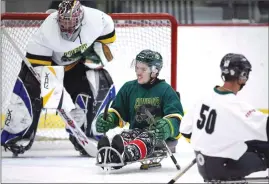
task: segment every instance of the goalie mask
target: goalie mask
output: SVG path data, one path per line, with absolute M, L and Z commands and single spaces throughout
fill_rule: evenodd
M 59 4 L 58 13 L 58 18 L 57 18 L 60 29 L 61 35 L 63 39 L 70 41 L 75 41 L 75 40 L 80 32 L 81 28 L 81 25 L 84 13 L 83 9 L 79 1 L 77 0 L 63 0 L 63 2 Z
M 148 82 L 153 83 L 159 74 L 163 66 L 163 62 L 162 57 L 160 54 L 160 53 L 150 50 L 142 50 L 136 57 L 133 61 L 131 66 L 135 66 L 135 71 L 137 75 L 139 84 L 143 84 L 148 83 Z

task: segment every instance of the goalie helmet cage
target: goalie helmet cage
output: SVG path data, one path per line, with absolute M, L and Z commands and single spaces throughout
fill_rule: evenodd
M 164 78 L 175 90 L 177 83 L 177 31 L 178 25 L 176 19 L 172 16 L 168 14 L 160 14 L 123 13 L 118 13 L 116 14 L 109 14 L 112 18 L 115 24 L 115 28 L 117 39 L 112 45 L 112 50 L 115 61 L 111 64 L 121 68 L 123 73 L 121 76 L 126 76 L 135 72 L 130 66 L 137 53 L 144 49 L 151 49 L 159 52 L 163 55 L 164 65 L 159 78 Z M 26 47 L 29 40 L 49 14 L 43 13 L 5 13 L 1 15 L 1 29 L 5 29 L 20 50 L 25 54 L 26 52 Z M 2 75 L 1 88 L 1 110 L 2 126 L 3 128 L 6 110 L 12 93 L 13 87 L 20 69 L 21 58 L 12 45 L 2 32 L 1 34 L 1 71 Z M 42 143 L 40 148 L 44 148 L 44 144 L 48 144 L 49 149 L 53 143 L 57 148 L 61 148 L 59 141 L 68 139 L 68 133 L 65 131 L 64 124 L 60 117 L 53 112 L 55 111 L 43 110 L 40 118 L 37 132 L 36 141 Z M 123 84 L 128 79 L 125 77 L 114 77 L 112 72 L 112 76 L 117 89 L 117 84 Z M 33 146 L 34 148 L 37 144 L 35 142 Z

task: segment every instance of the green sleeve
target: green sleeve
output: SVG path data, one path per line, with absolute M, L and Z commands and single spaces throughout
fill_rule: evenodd
M 180 123 L 184 113 L 183 112 L 183 108 L 179 97 L 172 87 L 169 86 L 166 91 L 163 98 L 164 105 L 163 106 L 164 118 L 167 118 L 169 121 L 172 132 L 171 138 L 177 139 L 178 137 L 179 139 L 179 129 Z

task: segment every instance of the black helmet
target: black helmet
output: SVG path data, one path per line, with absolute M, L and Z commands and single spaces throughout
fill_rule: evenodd
M 250 63 L 245 56 L 241 55 L 242 54 L 229 53 L 224 56 L 221 61 L 220 66 L 222 74 L 221 74 L 225 79 L 225 81 L 240 79 L 243 80 L 247 80 L 249 76 L 249 72 L 251 71 L 252 67 Z
M 148 50 L 143 50 L 137 55 L 135 60 L 139 62 L 141 62 L 145 63 L 150 67 L 155 66 L 158 71 L 160 71 L 162 69 L 163 65 L 163 60 L 161 54 L 157 52 L 150 50 L 146 49 Z

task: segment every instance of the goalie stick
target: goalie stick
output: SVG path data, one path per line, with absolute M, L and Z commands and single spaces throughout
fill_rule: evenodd
M 58 112 L 61 117 L 64 121 L 67 126 L 70 130 L 77 140 L 78 142 L 89 155 L 93 157 L 96 157 L 97 151 L 97 145 L 95 141 L 88 139 L 88 138 L 80 128 L 70 115 L 70 114 L 63 109 L 57 109 Z M 15 43 L 10 36 L 8 32 L 4 29 L 2 29 L 3 34 L 5 35 L 11 44 L 28 68 L 32 73 L 35 77 L 39 83 L 41 82 L 40 75 L 36 72 L 31 64 L 28 60 L 16 45 Z M 26 147 L 31 144 L 33 143 L 34 136 L 32 139 Z

